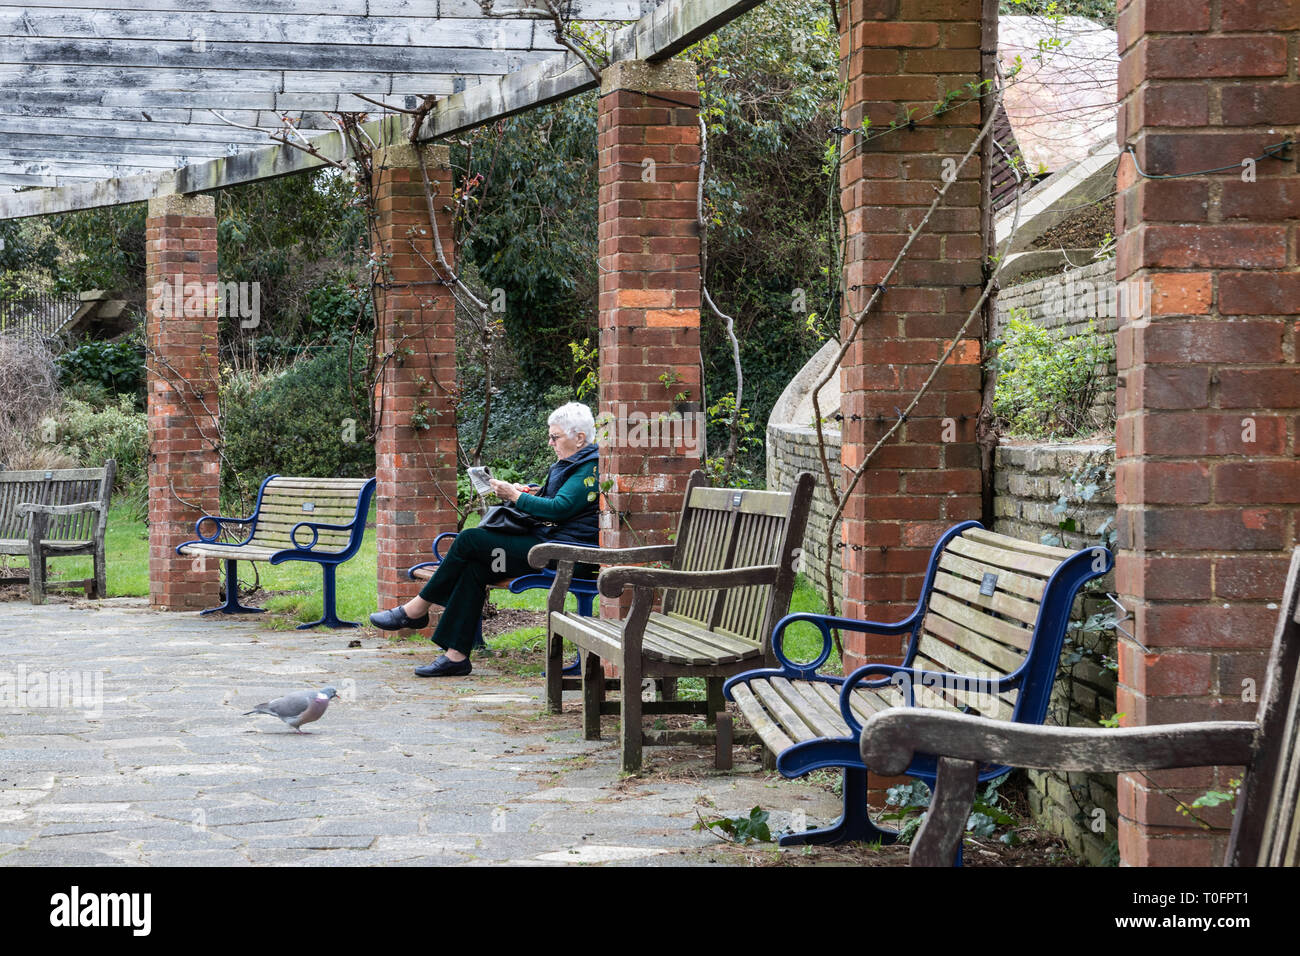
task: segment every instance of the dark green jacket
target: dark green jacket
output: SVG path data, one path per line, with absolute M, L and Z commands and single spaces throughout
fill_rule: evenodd
M 596 546 L 599 538 L 598 446 L 593 443 L 585 446 L 569 458 L 558 461 L 550 467 L 545 485 L 537 494 L 521 494 L 516 503 L 520 511 L 553 524 L 537 529 L 537 534 L 544 540 Z

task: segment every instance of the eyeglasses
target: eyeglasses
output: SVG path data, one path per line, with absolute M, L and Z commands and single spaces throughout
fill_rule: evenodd
M 553 444 L 561 440 L 565 437 L 563 434 L 559 435 L 552 434 L 548 434 L 548 444 Z

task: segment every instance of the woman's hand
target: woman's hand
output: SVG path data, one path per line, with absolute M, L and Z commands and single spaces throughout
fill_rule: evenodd
M 516 485 L 493 478 L 489 480 L 492 491 L 500 498 L 504 501 L 513 503 L 518 499 L 521 493 L 521 487 L 527 491 L 526 487 Z

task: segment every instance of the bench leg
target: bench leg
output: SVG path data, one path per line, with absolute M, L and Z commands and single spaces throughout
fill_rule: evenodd
M 845 768 L 843 772 L 843 814 L 837 822 L 829 827 L 784 836 L 778 842 L 782 846 L 817 845 L 832 845 L 847 842 L 864 842 L 891 845 L 897 840 L 897 831 L 876 826 L 869 817 L 867 799 L 867 771 L 862 768 Z
M 584 594 L 576 594 L 579 616 L 593 617 L 593 609 L 594 595 Z M 579 649 L 572 664 L 565 666 L 562 672 L 564 676 L 577 676 L 581 675 L 582 653 Z
M 584 740 L 601 740 L 601 710 L 605 697 L 605 680 L 603 668 L 598 654 L 585 654 L 582 689 L 583 693 L 583 708 Z M 579 654 L 580 658 L 584 657 L 580 649 Z
M 625 660 L 621 669 L 620 717 L 621 757 L 622 773 L 638 773 L 642 767 L 643 727 L 643 710 L 641 692 L 642 672 L 640 659 Z
M 711 726 L 715 724 L 717 714 L 726 710 L 726 703 L 722 690 L 725 679 L 710 677 L 706 679 L 706 702 L 705 715 L 706 725 Z
M 107 598 L 106 579 L 106 559 L 104 546 L 101 542 L 94 550 L 93 564 L 94 572 L 94 598 L 99 599 Z
M 297 629 L 306 629 L 323 626 L 333 628 L 354 628 L 360 625 L 356 622 L 344 621 L 338 618 L 336 612 L 336 592 L 335 575 L 337 564 L 322 564 L 323 580 L 323 615 L 321 619 L 310 623 L 298 624 Z
M 225 604 L 201 611 L 200 616 L 214 613 L 239 614 L 265 613 L 265 609 L 245 606 L 238 602 L 237 560 L 224 559 L 225 568 L 226 592 Z
M 546 639 L 546 695 L 548 712 L 557 714 L 563 712 L 563 676 L 564 670 L 562 662 L 563 644 L 562 638 L 550 631 L 548 622 L 548 633 Z
M 46 597 L 46 557 L 43 551 L 38 547 L 29 548 L 29 573 L 30 603 L 34 605 L 44 605 Z

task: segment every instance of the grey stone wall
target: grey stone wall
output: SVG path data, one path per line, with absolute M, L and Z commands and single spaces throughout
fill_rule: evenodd
M 816 430 L 811 427 L 769 424 L 767 431 L 767 488 L 774 490 L 787 490 L 792 487 L 795 476 L 801 471 L 809 471 L 817 477 L 814 498 L 803 545 L 804 553 L 801 571 L 821 593 L 825 594 L 824 575 L 827 534 L 834 508 L 829 495 L 818 453 Z M 840 464 L 840 431 L 825 427 L 824 432 L 827 448 L 827 456 L 837 477 L 842 471 Z M 831 557 L 837 604 L 842 600 L 840 549 L 835 549 Z
M 1114 480 L 1114 445 L 1053 445 L 1000 445 L 995 455 L 995 531 L 1039 543 L 1045 533 L 1054 535 L 1047 543 L 1077 549 L 1097 543 L 1097 530 L 1115 514 Z M 1038 824 L 1062 836 L 1075 853 L 1096 866 L 1104 861 L 1117 832 L 1116 774 L 1050 773 L 1030 771 L 1030 806 Z M 1091 655 L 1075 659 L 1078 643 L 1065 646 L 1062 658 L 1064 670 L 1057 679 L 1049 711 L 1048 723 L 1096 728 L 1100 720 L 1114 715 L 1116 674 Z M 1079 597 L 1072 616 L 1076 621 L 1113 607 L 1103 594 L 1114 589 L 1113 574 L 1099 580 L 1096 592 Z M 1085 504 L 1078 500 L 1070 476 L 1079 466 L 1096 464 L 1106 469 L 1093 500 Z M 1071 498 L 1069 513 L 1082 533 L 1063 533 L 1058 526 L 1062 518 L 1051 511 L 1064 491 Z M 1086 647 L 1095 644 L 1095 636 L 1082 639 Z
M 1063 329 L 1067 335 L 1074 336 L 1086 332 L 1091 322 L 1097 332 L 1113 336 L 1118 326 L 1117 315 L 1127 309 L 1146 311 L 1145 294 L 1137 283 L 1115 284 L 1114 259 L 1107 259 L 1056 275 L 1048 276 L 1000 290 L 996 302 L 995 330 L 1002 330 L 1012 309 L 1022 309 L 1034 324 L 1047 329 Z M 1117 370 L 1113 360 L 1106 368 L 1097 369 L 1100 386 L 1096 407 L 1106 421 L 1113 421 Z

